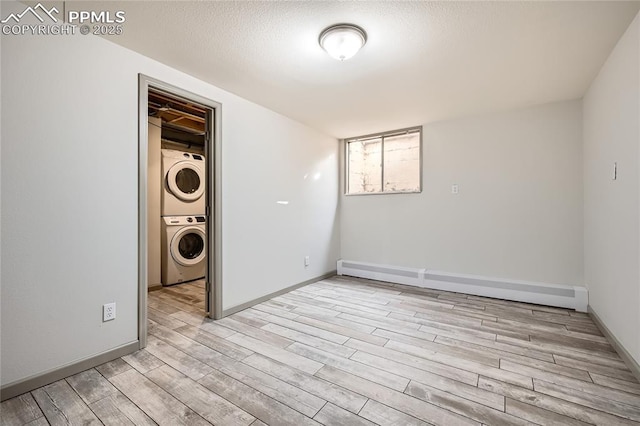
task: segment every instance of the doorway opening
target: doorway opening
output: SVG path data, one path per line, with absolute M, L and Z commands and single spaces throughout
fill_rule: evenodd
M 221 105 L 216 102 L 141 74 L 139 80 L 139 287 L 139 336 L 140 348 L 146 347 L 148 318 L 157 312 L 148 303 L 178 305 L 189 303 L 195 308 L 194 313 L 214 319 L 220 318 L 222 313 L 221 228 L 221 143 L 220 121 Z M 160 290 L 149 303 L 149 291 Z

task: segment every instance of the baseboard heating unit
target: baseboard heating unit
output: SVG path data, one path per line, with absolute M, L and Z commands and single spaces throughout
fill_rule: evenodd
M 573 309 L 580 312 L 587 312 L 588 300 L 588 291 L 585 287 L 502 279 L 462 274 L 458 274 L 427 269 L 411 268 L 354 261 L 338 260 L 337 265 L 338 275 L 343 275 L 408 285 L 426 288 L 522 302 Z

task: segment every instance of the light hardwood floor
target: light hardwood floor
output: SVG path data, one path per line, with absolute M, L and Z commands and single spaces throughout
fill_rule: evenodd
M 587 315 L 568 310 L 340 277 L 334 277 L 299 289 L 215 322 L 203 318 L 203 282 L 166 288 L 149 294 L 149 334 L 148 348 L 2 403 L 2 425 L 90 424 L 243 425 L 482 425 L 552 424 L 557 425 L 607 425 L 640 424 L 640 385 Z

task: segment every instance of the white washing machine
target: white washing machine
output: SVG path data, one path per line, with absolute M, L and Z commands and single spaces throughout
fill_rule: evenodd
M 194 216 L 168 216 L 162 218 L 162 264 L 161 273 L 162 284 L 166 286 L 203 278 L 206 272 L 206 216 Z
M 162 149 L 162 170 L 163 174 L 162 207 L 161 216 L 205 215 L 206 199 L 205 191 L 206 173 L 205 157 L 202 155 L 167 149 Z

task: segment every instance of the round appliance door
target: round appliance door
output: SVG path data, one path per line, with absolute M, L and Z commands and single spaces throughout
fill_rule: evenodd
M 169 170 L 167 174 L 167 184 L 171 193 L 182 201 L 191 202 L 200 198 L 204 192 L 205 176 L 201 169 L 191 162 L 184 161 L 174 164 Z
M 193 226 L 188 226 L 179 230 L 172 238 L 171 243 L 170 251 L 173 258 L 176 262 L 183 266 L 192 266 L 197 264 L 205 258 L 206 252 L 205 248 L 206 244 L 206 238 L 205 233 L 201 228 Z

